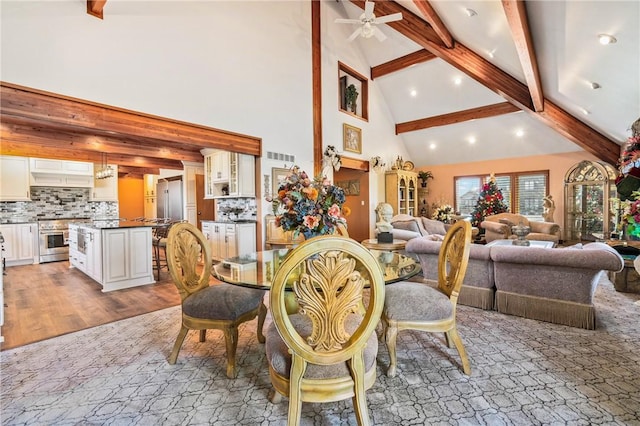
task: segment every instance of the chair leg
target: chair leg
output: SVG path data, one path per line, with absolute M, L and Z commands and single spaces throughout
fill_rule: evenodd
M 289 395 L 288 426 L 296 426 L 300 424 L 302 402 L 300 388 L 301 390 L 301 383 L 307 364 L 305 360 L 294 354 L 292 358 L 292 364 L 290 372 Z
M 364 364 L 363 352 L 359 352 L 351 359 L 350 364 L 351 374 L 354 381 L 354 396 L 352 399 L 354 407 L 354 411 L 356 416 L 357 424 L 361 426 L 369 426 L 370 422 L 364 386 L 365 365 Z
M 238 330 L 235 325 L 229 327 L 224 330 L 225 342 L 226 342 L 227 364 L 227 369 L 226 373 L 227 377 L 231 379 L 235 378 L 237 374 L 235 360 L 238 337 Z
M 268 398 L 271 403 L 276 404 L 280 403 L 282 400 L 282 394 L 281 394 L 273 388 L 269 391 L 268 396 Z
M 263 333 L 263 328 L 266 317 L 267 312 L 267 308 L 262 300 L 259 307 L 258 315 L 257 334 L 257 338 L 260 343 L 265 343 L 265 337 Z
M 470 363 L 467 356 L 465 348 L 455 326 L 446 334 L 453 343 L 454 343 L 457 350 L 461 359 L 463 372 L 467 375 L 470 375 L 471 373 Z
M 170 355 L 168 361 L 171 365 L 175 364 L 180 350 L 189 329 L 183 325 L 182 325 L 181 329 L 176 339 L 174 346 Z
M 205 329 L 199 331 L 199 342 L 205 342 L 206 340 L 206 334 L 207 330 Z
M 387 377 L 396 377 L 396 368 L 397 364 L 396 353 L 396 342 L 398 330 L 397 325 L 393 322 L 389 322 L 387 326 L 385 337 L 388 350 L 389 354 L 390 362 L 387 372 Z

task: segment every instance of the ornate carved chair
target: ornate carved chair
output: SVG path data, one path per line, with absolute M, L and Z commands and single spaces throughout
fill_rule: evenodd
M 472 232 L 470 223 L 466 221 L 458 221 L 449 228 L 441 247 L 438 260 L 438 288 L 422 283 L 404 281 L 387 285 L 382 319 L 390 360 L 387 376 L 394 377 L 397 369 L 396 341 L 398 332 L 407 329 L 435 332 L 444 332 L 447 344 L 450 348 L 454 344 L 461 358 L 464 373 L 470 376 L 471 370 L 465 349 L 456 329 L 456 309 L 458 296 L 467 268 Z
M 182 299 L 182 326 L 168 360 L 169 364 L 175 364 L 188 330 L 200 330 L 200 341 L 204 343 L 207 329 L 219 329 L 223 331 L 226 343 L 227 362 L 226 375 L 230 378 L 236 378 L 235 356 L 238 338 L 238 325 L 258 317 L 257 338 L 262 344 L 265 340 L 262 329 L 266 315 L 266 307 L 263 302 L 264 291 L 236 286 L 229 284 L 209 285 L 211 274 L 211 259 L 210 246 L 200 231 L 194 226 L 188 223 L 176 223 L 171 226 L 167 241 L 167 258 L 170 273 Z
M 271 391 L 270 400 L 278 403 L 282 395 L 289 397 L 288 424 L 298 425 L 300 421 L 302 402 L 332 402 L 352 397 L 358 424 L 370 425 L 365 393 L 376 381 L 377 336 L 373 332 L 379 320 L 384 298 L 384 277 L 376 260 L 370 252 L 354 240 L 337 236 L 321 236 L 304 242 L 291 252 L 276 272 L 270 294 L 270 305 L 273 321 L 267 332 L 266 350 L 271 380 L 275 390 Z M 297 313 L 288 314 L 285 301 L 287 292 L 293 291 L 300 308 Z M 363 290 L 366 285 L 370 288 L 368 302 L 363 301 Z

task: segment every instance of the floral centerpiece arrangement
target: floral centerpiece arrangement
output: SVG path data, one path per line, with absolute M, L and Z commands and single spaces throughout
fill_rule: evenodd
M 276 225 L 287 231 L 293 231 L 296 238 L 301 232 L 307 239 L 314 236 L 332 234 L 336 233 L 338 225 L 346 226 L 345 216 L 349 214 L 348 208 L 343 206 L 345 199 L 344 191 L 340 187 L 332 185 L 329 180 L 324 177 L 311 178 L 297 167 L 293 167 L 291 171 L 279 185 L 278 192 L 274 198 L 269 196 L 265 198 L 272 203 L 273 212 L 276 217 Z
M 445 223 L 451 223 L 452 219 L 452 215 L 454 214 L 454 210 L 452 206 L 448 204 L 442 204 L 442 205 L 435 207 L 431 218 Z

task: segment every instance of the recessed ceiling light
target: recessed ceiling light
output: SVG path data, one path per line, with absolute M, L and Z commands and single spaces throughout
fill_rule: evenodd
M 414 89 L 410 91 L 410 95 L 413 97 L 416 97 L 417 95 L 417 91 Z
M 429 146 L 430 149 L 433 150 L 438 146 L 434 143 L 431 143 Z
M 598 37 L 600 44 L 604 45 L 613 44 L 617 42 L 617 40 L 614 36 L 607 34 L 598 34 Z
M 462 81 L 462 78 L 460 77 L 455 77 L 454 80 L 453 79 L 455 85 L 461 85 Z
M 595 82 L 591 82 L 590 84 L 591 88 L 595 90 L 596 89 L 602 88 L 601 87 L 601 85 L 599 83 Z
M 470 8 L 466 8 L 465 11 L 468 16 L 468 17 L 472 17 L 477 15 L 477 12 L 474 10 Z
M 472 136 L 468 138 L 468 142 L 471 144 L 475 144 L 476 140 L 477 139 L 473 136 Z
M 524 136 L 524 131 L 522 129 L 518 129 L 517 131 L 516 129 L 515 135 L 520 138 Z
M 586 108 L 580 108 L 580 110 L 584 115 L 588 115 L 590 114 L 590 110 L 589 112 Z
M 488 49 L 487 54 L 490 58 L 494 58 L 494 54 L 496 50 L 497 49 L 492 49 L 494 50 L 489 50 Z

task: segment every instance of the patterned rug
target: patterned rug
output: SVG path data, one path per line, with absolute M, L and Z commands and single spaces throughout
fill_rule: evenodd
M 468 377 L 461 373 L 457 351 L 444 347 L 442 335 L 405 331 L 398 335 L 398 376 L 392 379 L 385 376 L 388 354 L 384 345 L 380 346 L 377 381 L 366 395 L 372 422 L 377 425 L 576 425 L 595 424 L 640 425 L 640 306 L 634 304 L 640 296 L 616 292 L 606 278 L 601 281 L 596 294 L 598 329 L 590 331 L 509 316 L 464 306 L 458 306 L 458 325 L 472 365 L 472 375 Z M 100 424 L 125 425 L 283 425 L 287 418 L 287 399 L 275 406 L 266 399 L 271 386 L 263 346 L 256 341 L 254 321 L 241 326 L 237 357 L 239 372 L 238 379 L 230 380 L 225 377 L 225 345 L 220 331 L 209 331 L 207 343 L 199 343 L 195 332 L 189 333 L 175 366 L 169 365 L 166 360 L 179 329 L 180 309 L 174 307 L 1 352 L 2 374 L 1 424 L 6 425 L 96 425 Z M 327 404 L 303 403 L 302 425 L 340 425 L 356 423 L 351 400 Z

